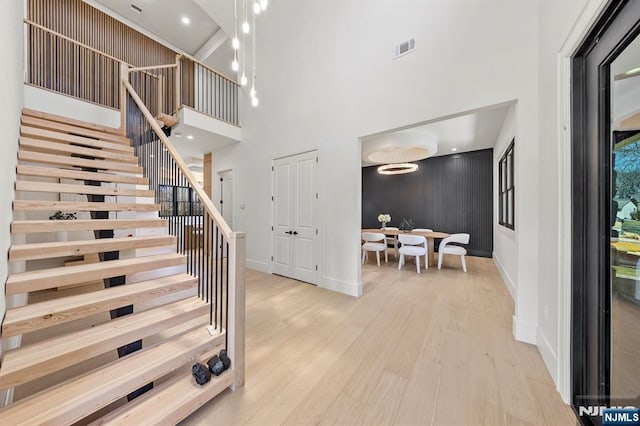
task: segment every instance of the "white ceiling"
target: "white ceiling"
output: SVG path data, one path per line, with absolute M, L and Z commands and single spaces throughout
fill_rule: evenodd
M 413 144 L 406 144 L 408 139 L 414 139 L 413 147 L 423 145 L 425 139 L 437 139 L 437 153 L 433 156 L 439 156 L 490 148 L 494 146 L 505 118 L 509 105 L 503 105 L 498 107 L 484 109 L 471 113 L 422 125 L 418 125 L 398 131 L 387 132 L 362 138 L 363 152 L 366 152 L 366 143 L 372 143 L 383 136 L 387 140 L 392 140 L 395 135 L 402 141 L 401 145 L 405 147 Z M 373 164 L 363 161 L 363 166 L 371 165 Z
M 119 15 L 125 18 L 192 55 L 196 53 L 202 45 L 214 35 L 220 27 L 192 0 L 95 0 L 95 2 L 101 4 Z M 142 13 L 137 13 L 131 7 L 131 3 L 143 9 Z M 191 22 L 187 25 L 182 23 L 182 17 L 187 17 Z

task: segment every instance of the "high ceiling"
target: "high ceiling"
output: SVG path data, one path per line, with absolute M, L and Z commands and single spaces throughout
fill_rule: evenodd
M 362 138 L 363 153 L 367 152 L 367 144 L 376 144 L 383 139 L 388 149 L 392 149 L 395 140 L 399 149 L 411 149 L 433 143 L 434 138 L 437 146 L 437 151 L 433 156 L 439 156 L 490 148 L 494 146 L 504 121 L 509 105 L 503 105 L 498 107 L 485 109 L 451 118 L 414 126 L 397 131 L 386 132 Z M 374 164 L 363 158 L 363 166 Z
M 167 41 L 186 52 L 193 55 L 218 31 L 219 27 L 193 0 L 94 0 L 87 3 L 97 3 L 104 6 L 119 15 L 131 21 L 162 39 Z M 133 10 L 132 4 L 142 9 L 141 14 Z M 189 25 L 182 22 L 183 16 L 189 19 Z

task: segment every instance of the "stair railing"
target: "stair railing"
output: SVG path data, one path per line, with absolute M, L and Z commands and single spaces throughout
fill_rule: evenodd
M 244 384 L 244 348 L 245 286 L 244 282 L 245 254 L 245 233 L 232 231 L 198 181 L 177 151 L 135 89 L 131 82 L 138 84 L 140 88 L 150 88 L 154 84 L 148 84 L 134 76 L 138 72 L 149 73 L 150 67 L 130 70 L 124 63 L 121 68 L 121 109 L 127 132 L 151 189 L 155 191 L 155 202 L 161 206 L 160 216 L 168 220 L 170 234 L 176 237 L 177 250 L 188 257 L 187 271 L 198 278 L 198 296 L 209 304 L 209 331 L 213 334 L 226 331 L 226 346 L 234 374 L 234 389 Z M 164 68 L 178 70 L 175 64 L 153 68 L 157 70 Z M 152 96 L 151 103 L 156 105 Z

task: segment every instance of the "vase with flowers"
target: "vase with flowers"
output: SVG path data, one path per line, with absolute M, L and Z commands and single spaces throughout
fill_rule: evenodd
M 385 228 L 387 223 L 389 223 L 391 220 L 391 216 L 388 214 L 379 214 L 377 218 L 380 223 L 382 228 Z

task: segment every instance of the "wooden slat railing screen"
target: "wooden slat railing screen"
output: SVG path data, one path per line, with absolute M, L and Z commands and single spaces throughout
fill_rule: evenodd
M 119 109 L 119 61 L 135 67 L 176 63 L 176 52 L 140 33 L 80 0 L 27 0 L 27 83 L 112 108 Z M 166 103 L 162 109 L 171 115 L 175 108 L 175 86 L 174 73 L 170 73 L 160 80 L 164 87 L 162 91 Z
M 180 56 L 182 86 L 182 95 L 181 104 L 231 124 L 239 125 L 239 117 L 238 100 L 239 88 L 238 84 L 209 67 L 188 57 Z

